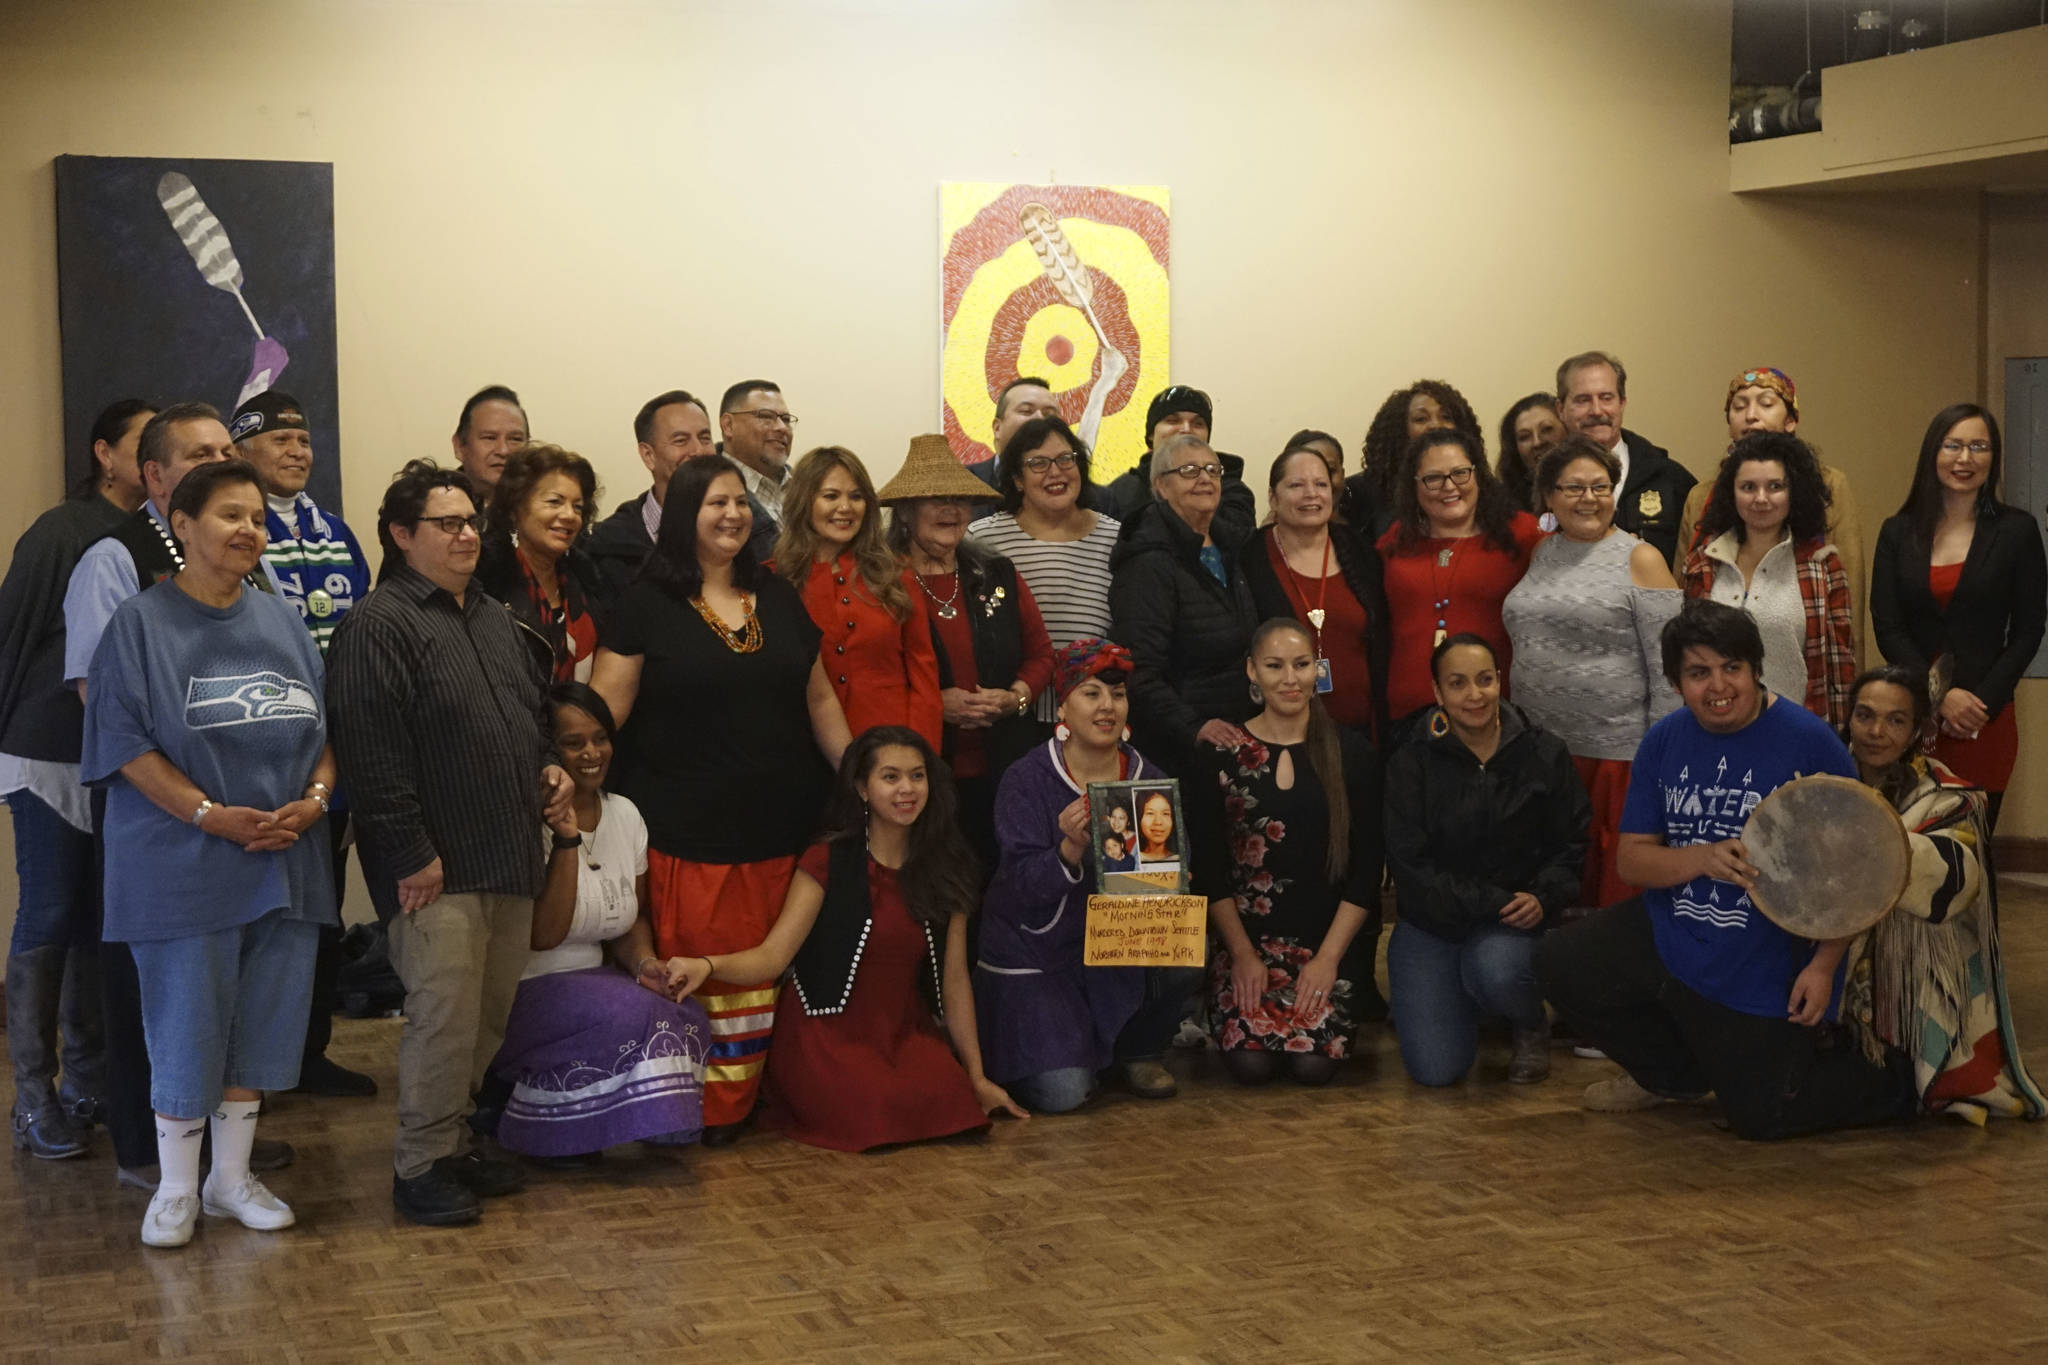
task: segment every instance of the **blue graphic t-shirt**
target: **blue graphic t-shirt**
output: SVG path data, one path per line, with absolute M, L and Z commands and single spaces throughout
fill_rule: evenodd
M 1732 734 L 1714 734 L 1682 708 L 1653 724 L 1635 754 L 1620 830 L 1624 833 L 1662 836 L 1667 847 L 1682 847 L 1740 837 L 1752 809 L 1779 786 L 1799 776 L 1822 773 L 1854 778 L 1858 773 L 1844 745 L 1822 719 L 1783 697 L 1776 697 L 1755 722 Z M 1761 913 L 1738 885 L 1702 877 L 1678 886 L 1644 891 L 1659 956 L 1674 977 L 1707 998 L 1746 1014 L 1784 1018 L 1793 982 L 1812 956 L 1813 943 L 1785 932 Z M 1842 981 L 1838 973 L 1830 1017 L 1838 1005 Z
M 274 596 L 245 589 L 232 607 L 201 604 L 168 580 L 128 599 L 114 612 L 90 665 L 81 770 L 85 782 L 106 786 L 105 939 L 130 942 L 187 937 L 248 923 L 282 907 L 292 919 L 331 924 L 335 919 L 328 829 L 318 821 L 285 851 L 252 853 L 159 808 L 121 775 L 123 764 L 156 750 L 217 804 L 274 810 L 301 797 L 326 743 L 322 666 L 315 644 L 293 609 Z

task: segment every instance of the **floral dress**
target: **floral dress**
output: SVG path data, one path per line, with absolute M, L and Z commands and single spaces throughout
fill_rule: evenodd
M 1309 744 L 1275 745 L 1252 739 L 1233 750 L 1206 749 L 1188 801 L 1195 848 L 1195 890 L 1211 900 L 1234 896 L 1245 931 L 1268 970 L 1262 1007 L 1247 1013 L 1232 988 L 1230 951 L 1224 948 L 1211 962 L 1209 986 L 1213 1033 L 1220 1048 L 1317 1053 L 1338 1059 L 1349 1055 L 1356 1028 L 1353 981 L 1368 979 L 1373 963 L 1345 957 L 1327 1003 L 1309 1018 L 1295 1019 L 1295 982 L 1327 936 L 1342 901 L 1370 908 L 1378 898 L 1382 869 L 1380 764 L 1370 744 L 1352 730 L 1340 732 L 1344 784 L 1349 803 L 1348 861 L 1336 883 L 1326 874 L 1331 808 L 1311 762 Z M 1281 788 L 1277 771 L 1282 753 L 1292 755 L 1292 784 Z M 1372 950 L 1362 934 L 1357 948 Z

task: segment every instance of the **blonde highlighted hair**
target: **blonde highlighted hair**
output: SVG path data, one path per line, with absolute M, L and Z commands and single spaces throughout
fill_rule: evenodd
M 801 591 L 824 543 L 812 526 L 812 510 L 825 478 L 835 469 L 846 469 L 866 502 L 861 525 L 845 552 L 852 556 L 857 575 L 870 596 L 900 622 L 909 619 L 912 604 L 902 578 L 902 565 L 885 544 L 875 485 L 858 456 L 844 447 L 824 446 L 809 451 L 796 462 L 782 495 L 783 518 L 774 553 L 775 571 Z

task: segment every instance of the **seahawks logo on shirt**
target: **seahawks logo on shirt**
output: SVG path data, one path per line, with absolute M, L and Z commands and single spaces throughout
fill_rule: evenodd
M 318 719 L 316 697 L 309 685 L 271 670 L 257 673 L 220 677 L 190 678 L 185 716 L 188 727 L 195 730 L 273 721 Z

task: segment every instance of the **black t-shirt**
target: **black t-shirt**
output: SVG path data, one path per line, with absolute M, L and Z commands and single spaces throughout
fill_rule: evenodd
M 691 605 L 655 583 L 637 582 L 626 591 L 613 616 L 605 644 L 617 653 L 644 657 L 637 701 L 620 736 L 612 787 L 639 806 L 654 850 L 687 861 L 724 864 L 753 862 L 800 853 L 813 839 L 832 778 L 813 737 L 806 690 L 822 637 L 794 588 L 763 571 L 756 579 L 756 610 L 763 636 L 759 651 L 736 654 Z

